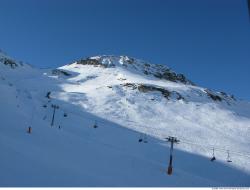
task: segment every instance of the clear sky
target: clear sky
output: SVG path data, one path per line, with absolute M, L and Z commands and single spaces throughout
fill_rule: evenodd
M 220 91 L 225 91 L 235 95 L 239 98 L 250 100 L 250 22 L 247 7 L 247 0 L 0 0 L 0 48 L 16 59 L 26 61 L 37 67 L 56 67 L 66 64 L 83 57 L 103 54 L 126 55 L 142 59 L 154 63 L 167 65 L 178 73 L 183 73 L 194 82 L 201 86 Z

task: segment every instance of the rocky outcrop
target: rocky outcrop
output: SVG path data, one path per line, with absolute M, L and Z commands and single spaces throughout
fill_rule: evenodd
M 153 86 L 149 85 L 140 84 L 138 87 L 138 90 L 141 92 L 145 92 L 143 93 L 154 91 L 162 92 L 161 93 L 165 98 L 169 99 L 169 97 L 171 94 L 171 92 L 163 88 Z
M 4 64 L 5 65 L 7 65 L 11 67 L 11 68 L 15 68 L 18 67 L 18 64 L 14 61 L 10 59 L 3 57 L 1 59 L 0 57 L 0 62 Z
M 107 66 L 103 64 L 100 62 L 98 61 L 100 60 L 94 59 L 86 58 L 88 59 L 82 59 L 78 61 L 77 60 L 77 64 L 85 65 L 89 65 L 98 66 L 106 68 Z
M 207 89 L 204 91 L 207 93 L 208 97 L 210 97 L 212 100 L 217 101 L 222 101 L 223 100 L 222 97 L 221 97 L 218 95 Z
M 52 70 L 52 74 L 55 75 L 59 76 L 62 75 L 67 76 L 71 76 L 71 74 L 65 71 L 57 69 L 53 69 L 55 70 Z
M 159 72 L 154 74 L 155 77 L 158 78 L 168 80 L 174 82 L 181 82 L 181 83 L 194 85 L 194 83 L 190 81 L 182 74 L 177 74 L 168 69 L 164 71 L 165 72 L 159 73 Z
M 143 84 L 129 83 L 125 83 L 120 85 L 122 85 L 122 86 L 130 88 L 133 90 L 138 89 L 138 91 L 143 93 L 154 92 L 160 92 L 165 98 L 170 99 L 170 97 L 174 98 L 178 100 L 185 100 L 183 96 L 179 93 L 175 91 L 172 91 L 172 92 L 164 88 L 147 84 Z
M 167 67 L 168 66 L 157 64 L 151 64 L 141 60 L 136 59 L 126 56 L 111 56 L 113 55 L 108 56 L 104 55 L 105 56 L 99 56 L 91 57 L 77 61 L 76 63 L 82 65 L 91 65 L 97 67 L 101 67 L 106 68 L 118 66 L 128 68 L 137 72 L 137 73 L 140 72 L 145 75 L 151 75 L 157 78 L 166 80 L 174 82 L 178 82 L 191 85 L 195 84 L 189 80 L 182 74 L 177 74 Z

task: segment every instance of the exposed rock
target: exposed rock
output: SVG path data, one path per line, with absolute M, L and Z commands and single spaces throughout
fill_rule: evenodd
M 175 95 L 176 99 L 179 100 L 185 100 L 185 99 L 179 92 L 173 91 L 172 94 Z
M 163 77 L 161 73 L 158 72 L 153 75 L 157 78 L 158 78 L 162 79 Z
M 235 99 L 234 95 L 228 95 L 228 94 L 224 92 L 220 92 L 220 93 L 224 98 L 229 99 L 236 101 L 236 97 Z
M 125 78 L 119 78 L 116 80 L 124 81 L 128 79 Z
M 133 89 L 133 90 L 137 89 L 137 85 L 134 83 L 123 83 L 125 84 L 120 84 L 126 87 L 129 87 Z
M 108 67 L 106 65 L 99 62 L 100 61 L 96 59 L 92 59 L 88 58 L 86 59 L 82 59 L 79 61 L 77 61 L 77 64 L 86 65 L 90 65 L 104 67 Z
M 59 75 L 70 76 L 72 75 L 67 72 L 62 70 L 57 69 L 53 69 L 55 70 L 52 70 L 52 74 L 55 75 Z
M 175 82 L 178 80 L 177 77 L 177 75 L 176 74 L 172 72 L 167 71 L 163 73 L 162 78 L 167 79 L 165 80 L 169 80 Z
M 165 98 L 169 99 L 171 95 L 175 95 L 173 96 L 178 100 L 185 100 L 183 96 L 179 93 L 175 91 L 172 92 L 164 88 L 160 87 L 152 86 L 153 85 L 141 84 L 129 83 L 125 83 L 120 85 L 127 87 L 132 88 L 132 90 L 138 89 L 139 91 L 144 93 L 156 91 L 157 93 L 157 91 L 161 93 Z
M 222 101 L 223 99 L 219 96 L 210 91 L 211 90 L 206 89 L 205 91 L 209 97 L 215 101 Z
M 186 83 L 187 81 L 186 77 L 182 74 L 177 74 L 177 80 L 181 82 Z
M 219 93 L 226 97 L 228 96 L 227 93 L 223 92 L 221 92 Z
M 141 84 L 138 86 L 138 90 L 141 92 L 145 92 L 144 93 L 152 91 L 157 91 L 161 92 L 164 97 L 168 99 L 171 94 L 171 92 L 165 89 L 153 86 Z
M 237 100 L 234 95 L 229 96 L 234 100 L 237 101 Z
M 133 58 L 129 58 L 125 61 L 129 64 L 133 64 L 135 61 Z
M 18 67 L 18 65 L 15 61 L 5 58 L 0 58 L 0 62 L 1 62 L 6 65 L 8 65 L 12 68 Z
M 153 75 L 157 78 L 168 80 L 174 82 L 175 82 L 179 81 L 183 83 L 187 83 L 187 81 L 184 75 L 182 74 L 178 74 L 178 75 L 175 73 L 170 71 L 170 70 L 166 70 L 162 73 L 160 73 L 158 72 Z

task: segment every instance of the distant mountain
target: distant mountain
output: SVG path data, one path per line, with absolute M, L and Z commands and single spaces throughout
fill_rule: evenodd
M 114 56 L 107 55 L 90 57 L 53 69 L 38 69 L 17 61 L 0 51 L 0 149 L 2 153 L 0 159 L 0 186 L 127 186 L 217 186 L 250 186 L 250 137 L 250 104 L 224 92 L 218 92 L 205 88 L 197 86 L 183 74 L 179 74 L 164 65 L 157 65 L 126 56 Z M 165 139 L 171 135 L 181 141 L 174 145 L 173 175 L 169 176 L 166 172 L 169 156 L 169 143 Z M 216 159 L 212 163 L 213 152 Z M 26 133 L 30 126 L 31 133 Z

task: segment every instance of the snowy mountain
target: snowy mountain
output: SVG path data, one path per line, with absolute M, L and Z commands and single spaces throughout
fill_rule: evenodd
M 56 69 L 37 69 L 23 63 L 19 62 L 0 52 L 0 149 L 2 153 L 0 159 L 0 186 L 250 186 L 250 103 L 236 98 L 223 92 L 217 92 L 197 86 L 182 74 L 177 74 L 169 68 L 163 65 L 158 65 L 125 56 L 97 56 L 79 60 Z M 173 174 L 168 176 L 166 172 L 168 165 L 170 143 L 165 139 L 171 135 L 181 141 L 174 145 L 173 160 Z M 212 163 L 213 152 L 216 159 Z M 30 126 L 31 133 L 26 133 Z

